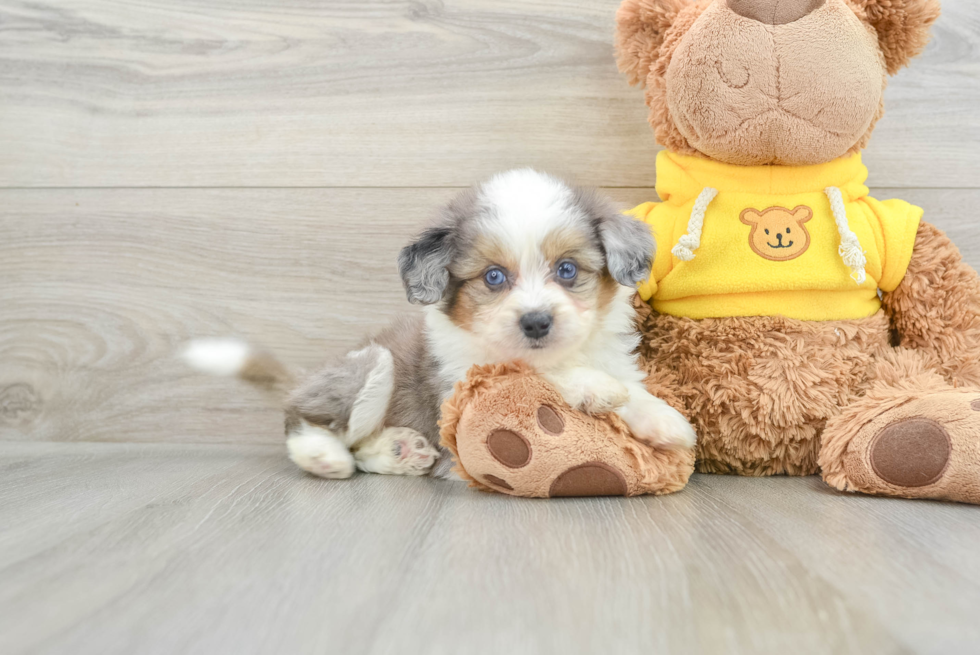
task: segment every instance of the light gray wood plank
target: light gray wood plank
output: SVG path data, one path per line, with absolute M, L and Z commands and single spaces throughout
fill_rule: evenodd
M 6 654 L 225 653 L 598 653 L 967 653 L 980 644 L 975 608 L 980 601 L 980 530 L 975 507 L 863 497 L 833 493 L 814 478 L 748 478 L 695 476 L 686 490 L 665 498 L 524 500 L 475 492 L 456 482 L 360 475 L 349 481 L 326 481 L 299 474 L 276 446 L 5 443 L 0 448 L 0 650 Z
M 399 312 L 414 311 L 406 302 L 394 267 L 397 251 L 455 191 L 451 189 L 218 190 L 9 190 L 0 192 L 0 321 L 0 440 L 126 441 L 278 443 L 283 435 L 277 401 L 240 382 L 195 375 L 173 356 L 185 340 L 204 336 L 237 336 L 272 349 L 292 366 L 310 366 L 353 347 Z M 980 190 L 881 190 L 878 197 L 900 196 L 927 208 L 927 218 L 951 233 L 972 265 L 980 268 L 980 227 L 968 208 L 980 206 Z M 616 189 L 610 193 L 627 206 L 656 197 L 652 189 Z
M 613 62 L 613 16 L 619 0 L 446 0 L 242 1 L 140 0 L 121 4 L 113 0 L 38 1 L 7 0 L 0 9 L 0 186 L 464 186 L 496 170 L 527 164 L 607 186 L 652 186 L 655 147 L 641 90 L 628 88 Z M 886 94 L 888 111 L 866 155 L 874 185 L 975 188 L 980 177 L 980 119 L 980 7 L 970 0 L 946 0 L 934 41 L 921 60 L 892 80 Z

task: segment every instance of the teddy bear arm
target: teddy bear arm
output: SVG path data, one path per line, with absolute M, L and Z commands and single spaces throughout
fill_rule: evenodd
M 942 374 L 948 382 L 958 385 L 980 386 L 980 280 L 976 271 L 964 262 L 957 247 L 942 231 L 923 221 L 918 228 L 912 257 L 905 276 L 896 289 L 883 295 L 883 307 L 898 338 L 898 345 L 919 351 L 927 358 L 930 366 Z

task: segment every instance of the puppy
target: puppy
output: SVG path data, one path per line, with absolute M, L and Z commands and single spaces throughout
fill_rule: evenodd
M 678 412 L 646 391 L 635 353 L 639 342 L 631 300 L 635 284 L 649 275 L 655 244 L 647 226 L 619 212 L 610 202 L 592 191 L 572 188 L 556 178 L 527 169 L 505 172 L 451 200 L 438 222 L 401 251 L 398 264 L 409 302 L 426 306 L 421 314 L 401 318 L 366 344 L 305 380 L 288 395 L 285 405 L 288 453 L 304 471 L 326 478 L 347 478 L 357 469 L 381 474 L 445 475 L 451 465 L 446 452 L 438 448 L 440 405 L 472 365 L 524 360 L 553 385 L 572 407 L 593 414 L 616 411 L 637 438 L 654 445 L 688 447 L 695 443 L 694 429 Z M 241 344 L 197 342 L 185 355 L 199 369 L 275 380 L 281 371 Z

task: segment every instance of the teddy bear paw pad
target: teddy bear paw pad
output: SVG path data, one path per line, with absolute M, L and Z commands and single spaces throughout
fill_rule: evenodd
M 530 462 L 532 450 L 530 444 L 526 438 L 514 431 L 505 429 L 493 430 L 487 439 L 487 447 L 491 455 L 499 462 L 509 468 L 515 469 L 524 467 Z
M 921 487 L 935 483 L 943 474 L 949 462 L 952 450 L 951 439 L 946 430 L 937 422 L 922 416 L 896 421 L 883 428 L 871 444 L 870 459 L 873 470 L 883 480 L 899 487 Z M 976 401 L 972 401 L 971 408 L 975 408 Z
M 503 479 L 498 477 L 491 474 L 484 474 L 482 477 L 488 482 L 495 486 L 505 489 L 509 491 L 513 491 L 513 487 Z
M 559 435 L 564 429 L 564 421 L 559 413 L 554 409 L 547 405 L 541 405 L 536 412 L 536 416 L 539 427 L 545 432 L 552 435 Z
M 622 473 L 609 465 L 599 462 L 590 462 L 570 468 L 559 475 L 552 483 L 549 492 L 549 497 L 608 496 L 625 496 L 628 492 L 627 481 Z

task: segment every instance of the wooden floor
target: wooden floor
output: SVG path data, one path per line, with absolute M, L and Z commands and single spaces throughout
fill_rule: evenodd
M 612 0 L 0 0 L 0 655 L 27 653 L 228 653 L 943 653 L 980 653 L 980 508 L 839 495 L 815 479 L 748 479 L 696 476 L 685 491 L 665 498 L 528 501 L 479 494 L 458 483 L 362 476 L 342 483 L 301 476 L 285 459 L 276 402 L 245 385 L 193 375 L 174 356 L 191 337 L 232 335 L 272 348 L 292 366 L 306 366 L 347 349 L 407 307 L 394 266 L 397 250 L 459 189 L 503 168 L 533 166 L 602 188 L 625 206 L 653 199 L 655 147 L 641 90 L 628 88 L 612 57 Z M 911 200 L 956 241 L 970 264 L 980 268 L 980 3 L 948 0 L 925 55 L 889 82 L 885 114 L 865 155 L 874 196 Z
M 830 491 L 815 478 L 751 479 L 698 475 L 684 492 L 665 498 L 522 500 L 473 492 L 460 483 L 377 476 L 330 482 L 299 474 L 275 446 L 0 443 L 0 653 L 128 654 L 375 653 L 855 653 L 973 653 L 980 644 L 980 521 L 975 507 L 848 496 Z

